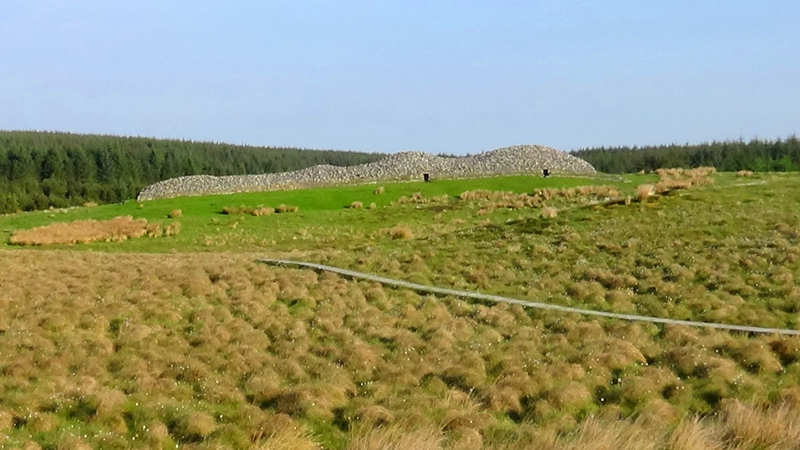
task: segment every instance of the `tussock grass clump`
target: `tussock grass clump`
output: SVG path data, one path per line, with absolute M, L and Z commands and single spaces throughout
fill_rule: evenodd
M 741 170 L 737 172 L 736 173 L 736 177 L 750 177 L 754 175 L 754 172 L 749 170 Z
M 354 201 L 349 204 L 351 205 L 347 206 L 351 209 L 360 209 L 364 207 L 363 202 L 358 201 Z
M 14 426 L 14 415 L 7 411 L 0 410 L 0 431 L 4 431 L 12 429 Z
M 592 398 L 592 394 L 584 384 L 572 380 L 571 382 L 555 388 L 548 392 L 548 399 L 555 407 L 562 409 L 568 409 L 586 407 L 591 403 Z
M 655 194 L 656 189 L 654 185 L 650 184 L 643 184 L 636 187 L 636 195 L 637 199 L 641 202 L 646 201 L 650 197 Z
M 775 354 L 775 349 L 762 342 L 756 341 L 751 341 L 739 345 L 729 350 L 732 356 L 747 370 L 752 373 L 767 372 L 777 373 L 783 370 L 783 367 Z
M 413 239 L 414 235 L 412 231 L 408 226 L 398 225 L 388 230 L 388 234 L 394 239 Z
M 690 169 L 685 172 L 687 176 L 691 178 L 702 177 L 706 177 L 710 175 L 715 174 L 717 171 L 715 167 L 706 166 L 703 166 Z
M 279 422 L 278 426 L 273 425 L 274 431 L 268 434 L 267 439 L 258 445 L 258 448 L 264 450 L 281 450 L 285 449 L 302 450 L 319 450 L 320 446 L 313 438 L 311 432 L 306 428 L 300 424 L 293 422 L 288 424 Z M 290 420 L 289 416 L 279 414 L 278 417 L 286 418 L 282 422 Z
M 636 286 L 638 282 L 634 276 L 630 275 L 623 275 L 608 269 L 594 268 L 583 269 L 580 277 L 587 280 L 598 281 L 607 289 L 623 289 Z
M 727 399 L 722 402 L 722 440 L 732 447 L 741 448 L 795 448 L 800 439 L 800 416 L 786 405 L 769 408 L 755 408 L 746 406 L 736 399 Z
M 372 450 L 399 449 L 438 450 L 442 448 L 444 437 L 441 431 L 433 426 L 421 427 L 413 426 L 392 425 L 381 427 L 360 427 L 353 432 L 354 436 L 350 443 L 349 448 L 355 449 Z
M 179 218 L 182 216 L 182 210 L 178 209 L 175 209 L 171 211 L 167 215 L 168 218 L 174 218 L 172 219 Z
M 620 195 L 619 191 L 616 187 L 612 186 L 593 186 L 581 186 L 575 189 L 579 192 L 578 193 L 584 196 L 593 196 L 601 198 L 616 198 Z
M 379 426 L 391 423 L 394 421 L 394 415 L 385 407 L 378 405 L 369 405 L 371 406 L 366 406 L 356 411 L 355 418 L 358 421 L 363 425 L 368 426 Z
M 381 186 L 377 188 L 373 191 L 374 196 L 375 195 L 380 195 L 384 193 L 385 192 L 385 188 L 382 186 Z
M 655 186 L 655 191 L 659 193 L 666 193 L 673 190 L 685 189 L 689 189 L 693 185 L 692 180 L 686 179 L 666 179 L 658 182 Z
M 462 192 L 458 197 L 460 199 L 466 201 L 472 201 L 480 199 L 488 199 L 492 197 L 495 193 L 491 191 L 483 189 L 474 190 Z
M 655 171 L 661 180 L 668 179 L 677 179 L 682 177 L 685 173 L 684 169 L 680 168 L 659 168 Z
M 708 166 L 702 166 L 690 169 L 674 168 L 660 168 L 655 171 L 661 180 L 669 179 L 696 178 L 706 177 L 717 172 L 716 168 Z
M 462 192 L 457 198 L 463 201 L 470 203 L 475 203 L 479 208 L 478 215 L 485 215 L 499 209 L 521 209 L 527 207 L 538 207 L 541 203 L 541 196 L 537 195 L 519 194 L 511 192 L 493 191 L 482 189 L 468 191 Z
M 709 176 L 717 172 L 714 167 L 698 167 L 686 170 L 680 168 L 664 169 L 657 169 L 656 172 L 659 176 L 659 182 L 655 185 L 654 189 L 655 193 L 664 194 L 674 190 L 687 189 L 692 187 L 713 184 L 715 180 Z
M 540 197 L 547 201 L 555 198 L 560 198 L 570 200 L 577 200 L 581 198 L 611 199 L 619 197 L 620 193 L 616 187 L 603 185 L 588 185 L 569 188 L 549 188 L 537 190 L 533 196 Z
M 179 234 L 181 227 L 181 222 L 172 222 L 163 226 L 163 227 L 159 224 L 148 224 L 146 234 L 147 237 L 174 236 Z
M 275 208 L 275 212 L 278 213 L 293 213 L 298 211 L 300 207 L 296 206 L 293 206 L 282 204 Z
M 449 197 L 445 195 L 431 197 L 427 197 L 421 192 L 415 192 L 409 197 L 404 195 L 399 198 L 396 202 L 396 204 L 404 205 L 405 204 L 412 204 L 421 205 L 435 203 L 444 203 L 448 201 Z
M 555 189 L 545 190 L 532 194 L 497 191 L 493 191 L 482 189 L 468 191 L 462 192 L 457 198 L 461 201 L 470 206 L 477 207 L 476 214 L 479 216 L 486 216 L 498 210 L 517 210 L 525 208 L 536 208 L 542 206 L 543 199 L 550 198 L 561 190 Z M 454 223 L 459 221 L 461 219 L 455 219 Z
M 206 413 L 200 412 L 187 412 L 178 415 L 170 420 L 167 425 L 171 434 L 175 435 L 180 441 L 189 442 L 200 442 L 211 434 L 218 427 L 214 417 Z
M 14 233 L 9 240 L 12 245 L 34 246 L 60 244 L 73 244 L 97 242 L 120 242 L 132 238 L 144 236 L 156 237 L 163 235 L 171 236 L 177 234 L 180 229 L 180 224 L 176 222 L 168 225 L 162 230 L 158 224 L 148 224 L 146 219 L 134 219 L 130 216 L 122 216 L 103 221 L 91 220 L 84 220 L 62 223 L 57 223 L 27 230 L 21 230 Z
M 222 208 L 222 214 L 229 215 L 241 215 L 264 216 L 269 215 L 277 211 L 270 207 L 263 206 L 253 207 L 240 206 L 238 207 L 227 206 Z
M 558 214 L 558 210 L 556 208 L 552 207 L 543 207 L 541 211 L 541 217 L 547 219 L 555 218 Z

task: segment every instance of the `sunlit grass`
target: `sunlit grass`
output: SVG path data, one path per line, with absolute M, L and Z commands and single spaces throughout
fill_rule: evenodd
M 333 189 L 164 200 L 0 217 L 3 234 L 50 223 L 131 215 L 158 221 L 180 209 L 181 233 L 176 236 L 29 250 L 12 247 L 0 251 L 0 444 L 17 448 L 30 440 L 51 448 L 61 445 L 113 448 L 182 446 L 261 448 L 381 448 L 391 444 L 419 448 L 507 448 L 530 445 L 545 448 L 726 448 L 780 448 L 796 441 L 800 428 L 800 339 L 628 322 L 425 295 L 311 271 L 272 268 L 255 262 L 257 255 L 301 259 L 433 285 L 607 311 L 784 328 L 799 328 L 800 208 L 795 201 L 800 183 L 793 174 L 713 174 L 714 183 L 656 192 L 640 203 L 634 200 L 637 185 L 659 183 L 655 176 L 639 175 L 626 181 L 575 179 L 555 182 L 529 177 L 442 182 L 385 184 L 379 195 L 375 185 Z M 222 214 L 223 208 L 276 208 L 282 204 L 300 207 L 292 214 Z

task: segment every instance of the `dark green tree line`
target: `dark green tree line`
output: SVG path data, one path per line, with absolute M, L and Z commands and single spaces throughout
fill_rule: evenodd
M 11 131 L 0 131 L 0 213 L 81 205 L 87 202 L 112 203 L 134 198 L 142 188 L 157 181 L 185 175 L 205 174 L 217 176 L 284 172 L 322 164 L 345 166 L 376 161 L 385 155 L 373 153 L 269 147 L 257 147 L 206 142 L 45 132 Z
M 795 171 L 800 169 L 800 141 L 793 135 L 785 139 L 770 140 L 728 141 L 697 144 L 678 144 L 638 147 L 611 147 L 585 148 L 571 153 L 585 160 L 594 166 L 599 172 L 614 173 L 634 173 L 642 170 L 649 171 L 660 168 L 713 166 L 720 171 L 729 171 L 750 170 L 759 172 L 774 171 Z

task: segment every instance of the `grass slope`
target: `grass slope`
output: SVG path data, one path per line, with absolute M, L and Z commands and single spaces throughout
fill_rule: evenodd
M 800 339 L 607 320 L 424 295 L 307 271 L 268 267 L 254 262 L 256 255 L 304 259 L 417 282 L 610 311 L 799 329 L 800 293 L 795 281 L 800 268 L 800 226 L 795 199 L 800 183 L 794 174 L 741 178 L 716 173 L 713 184 L 625 203 L 641 182 L 655 182 L 654 176 L 634 176 L 619 180 L 547 179 L 524 177 L 387 184 L 379 195 L 376 185 L 168 200 L 0 217 L 5 240 L 15 231 L 58 221 L 113 218 L 121 215 L 182 224 L 177 236 L 34 249 L 11 247 L 0 250 L 0 437 L 0 443 L 13 448 L 34 442 L 43 447 L 174 448 L 509 448 L 792 448 L 800 437 Z M 220 214 L 224 206 L 283 205 L 299 205 L 299 212 L 260 216 Z M 620 202 L 603 203 L 608 190 L 573 188 L 590 184 L 616 185 Z M 495 194 L 491 191 L 540 192 L 535 207 L 529 195 Z M 345 208 L 356 200 L 377 208 Z M 558 211 L 554 218 L 541 217 L 545 207 Z
M 0 216 L 0 242 L 7 243 L 10 235 L 14 230 L 31 228 L 55 222 L 92 219 L 105 220 L 120 216 L 129 216 L 145 219 L 149 222 L 168 221 L 168 214 L 177 209 L 181 210 L 182 233 L 165 245 L 164 241 L 132 241 L 124 247 L 113 245 L 95 245 L 90 248 L 112 251 L 125 250 L 161 252 L 171 249 L 182 251 L 206 250 L 204 237 L 217 238 L 227 236 L 233 232 L 226 228 L 235 223 L 241 227 L 235 235 L 252 241 L 261 236 L 273 236 L 268 241 L 271 247 L 277 231 L 282 238 L 310 226 L 324 228 L 330 227 L 353 226 L 353 212 L 360 213 L 358 227 L 370 232 L 388 217 L 400 219 L 407 214 L 399 209 L 389 209 L 372 216 L 362 211 L 349 211 L 345 208 L 355 201 L 360 201 L 367 205 L 373 203 L 382 208 L 404 197 L 411 197 L 418 192 L 427 198 L 446 195 L 452 198 L 466 191 L 477 189 L 523 193 L 545 188 L 563 188 L 597 183 L 596 178 L 544 178 L 525 176 L 491 178 L 442 180 L 433 183 L 404 182 L 283 191 L 179 198 L 148 201 L 140 204 L 130 201 L 125 203 L 98 207 L 55 210 Z M 222 215 L 222 209 L 227 207 L 267 205 L 274 208 L 282 204 L 299 206 L 299 214 L 256 218 Z M 620 178 L 611 178 L 602 184 L 629 186 Z M 242 242 L 232 242 L 230 246 L 216 245 L 231 250 L 240 250 Z M 416 221 L 428 222 L 427 217 L 418 217 Z M 374 194 L 379 187 L 384 187 L 382 194 Z M 256 247 L 268 247 L 255 242 Z

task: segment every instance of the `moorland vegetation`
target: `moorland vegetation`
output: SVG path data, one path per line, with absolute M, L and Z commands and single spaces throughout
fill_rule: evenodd
M 800 337 L 738 332 L 597 318 L 414 292 L 312 271 L 267 266 L 256 261 L 260 257 L 306 260 L 424 284 L 589 309 L 700 321 L 799 329 L 800 216 L 795 199 L 800 182 L 796 174 L 758 173 L 737 175 L 701 169 L 615 177 L 574 178 L 504 177 L 356 186 L 170 199 L 0 216 L 0 370 L 0 440 L 8 447 L 79 448 L 454 448 L 566 448 L 631 449 L 796 448 L 800 435 Z M 180 223 L 180 234 L 22 248 L 11 243 L 13 237 L 37 227 L 130 216 L 133 221 Z M 284 204 L 298 207 L 292 214 L 254 214 Z
M 18 211 L 40 210 L 52 207 L 79 206 L 87 202 L 112 203 L 134 198 L 146 186 L 158 181 L 181 176 L 201 174 L 212 175 L 232 175 L 278 173 L 324 164 L 347 166 L 375 161 L 385 155 L 352 152 L 274 147 L 258 147 L 207 142 L 130 137 L 44 132 L 0 131 L 0 214 Z

